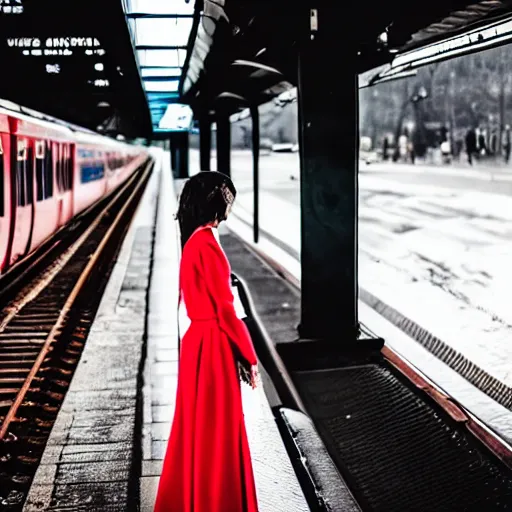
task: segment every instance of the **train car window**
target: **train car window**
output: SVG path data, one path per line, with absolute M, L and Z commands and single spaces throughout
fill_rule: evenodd
M 64 180 L 65 172 L 65 146 L 61 144 L 60 148 L 59 161 L 60 175 L 60 179 L 59 177 L 60 183 L 61 191 L 65 191 L 65 184 Z
M 66 191 L 68 190 L 68 182 L 67 178 L 68 172 L 68 146 L 64 144 L 63 148 L 62 161 L 62 176 L 63 190 Z
M 86 162 L 81 165 L 80 173 L 81 171 L 81 183 L 88 183 L 96 180 L 103 179 L 105 170 L 103 162 Z
M 62 177 L 61 175 L 62 183 L 62 187 L 63 191 L 67 191 L 67 152 L 68 146 L 63 144 L 62 148 L 61 161 L 61 167 Z
M 36 184 L 37 192 L 36 190 L 37 201 L 41 201 L 47 198 L 46 191 L 46 186 L 45 181 L 46 177 L 45 170 L 45 155 L 44 148 L 45 150 L 44 142 L 39 142 L 39 140 L 36 144 L 36 160 L 35 164 L 36 180 Z
M 68 157 L 66 159 L 66 175 L 65 179 L 66 183 L 66 190 L 70 190 L 71 186 L 70 188 L 71 162 L 71 160 L 68 155 Z
M 67 169 L 67 186 L 68 190 L 72 190 L 73 174 L 73 163 L 71 147 L 68 147 Z
M 17 188 L 18 193 L 17 196 L 17 202 L 18 206 L 25 206 L 27 194 L 26 193 L 26 168 L 27 152 L 26 145 L 25 141 L 18 141 L 17 152 L 17 164 L 16 168 Z
M 4 154 L 2 140 L 0 135 L 0 216 L 4 217 L 5 213 L 4 194 L 5 193 L 4 182 L 5 177 L 4 168 Z
M 52 147 L 51 143 L 47 143 L 46 147 L 45 158 L 45 163 L 44 167 L 45 173 L 45 178 L 44 182 L 45 186 L 45 197 L 49 198 L 53 196 L 53 156 Z
M 72 152 L 70 149 L 70 155 L 68 161 L 69 163 L 68 168 L 69 166 L 68 173 L 68 185 L 70 191 L 73 188 L 74 174 L 74 167 L 73 163 L 74 161 L 72 157 Z
M 67 146 L 65 149 L 65 154 L 63 160 L 63 187 L 66 192 L 68 189 L 68 182 L 69 164 L 69 160 L 67 156 Z
M 65 167 L 66 171 L 65 180 L 65 184 L 66 190 L 70 190 L 70 180 L 71 168 L 70 147 L 66 145 L 66 163 Z
M 57 187 L 60 192 L 62 191 L 62 149 L 60 145 L 61 144 L 57 144 L 57 151 L 56 172 L 56 177 Z
M 63 182 L 64 190 L 68 191 L 70 188 L 69 186 L 70 168 L 71 161 L 69 156 L 70 150 L 69 152 L 69 147 L 67 144 L 65 147 L 63 162 Z
M 25 168 L 26 172 L 26 205 L 33 204 L 34 200 L 34 152 L 32 146 L 28 150 L 27 160 Z
M 18 161 L 17 169 L 18 191 L 18 206 L 25 206 L 26 202 L 26 188 L 25 179 L 26 175 L 25 170 L 26 163 L 23 159 L 22 161 Z

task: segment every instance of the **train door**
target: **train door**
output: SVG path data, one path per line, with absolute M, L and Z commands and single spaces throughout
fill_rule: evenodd
M 55 145 L 57 146 L 56 171 L 56 179 L 59 192 L 59 212 L 60 210 L 59 227 L 67 224 L 73 215 L 73 211 L 72 176 L 72 162 L 70 144 L 64 143 L 60 143 Z
M 53 143 L 54 167 L 54 171 L 57 193 L 58 215 L 58 226 L 60 227 L 66 224 L 65 200 L 62 179 L 62 143 Z
M 14 264 L 18 260 L 22 258 L 29 250 L 32 230 L 34 207 L 34 185 L 33 149 L 31 140 L 25 137 L 13 137 L 14 141 L 14 151 L 10 150 L 13 157 L 11 163 L 11 172 L 14 176 L 15 188 L 15 204 L 16 208 L 15 219 L 14 234 L 10 259 L 10 264 Z
M 6 271 L 8 264 L 8 253 L 11 241 L 11 236 L 12 232 L 11 225 L 12 218 L 11 211 L 11 191 L 9 166 L 10 160 L 10 134 L 0 132 L 0 275 Z
M 58 207 L 57 202 L 54 196 L 53 185 L 53 160 L 51 157 L 51 145 L 44 141 L 40 140 L 35 142 L 34 167 L 34 185 L 35 189 L 34 218 L 31 243 L 30 252 L 36 249 L 39 245 L 56 231 L 58 218 Z
M 74 200 L 75 196 L 74 192 L 75 188 L 76 159 L 76 144 L 69 144 L 69 164 L 68 175 L 70 198 L 70 213 L 71 217 L 74 216 Z

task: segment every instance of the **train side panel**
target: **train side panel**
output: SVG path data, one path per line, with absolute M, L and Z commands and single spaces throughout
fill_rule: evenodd
M 54 172 L 57 192 L 58 214 L 58 223 L 59 227 L 65 226 L 73 217 L 74 201 L 72 177 L 73 161 L 71 154 L 71 144 L 64 142 L 53 142 Z
M 55 122 L 0 108 L 0 275 L 5 273 L 13 265 L 35 250 L 61 227 L 65 226 L 76 215 L 97 202 L 122 184 L 149 156 L 147 151 L 108 138 Z
M 0 115 L 0 275 L 4 273 L 8 264 L 8 257 L 11 241 L 11 223 L 12 219 L 11 210 L 12 206 L 11 199 L 11 184 L 10 161 L 10 137 L 8 120 L 7 116 Z
M 12 247 L 9 262 L 12 265 L 36 249 L 43 242 L 71 219 L 72 213 L 72 184 L 70 176 L 71 152 L 73 133 L 67 128 L 19 114 L 20 115 L 9 115 L 9 124 L 11 136 L 11 162 L 12 198 L 16 205 Z
M 10 171 L 15 181 L 15 188 L 12 197 L 16 207 L 14 219 L 14 234 L 10 253 L 9 264 L 12 265 L 28 254 L 31 242 L 32 226 L 34 217 L 33 158 L 33 142 L 30 138 L 22 136 L 11 136 L 11 166 Z
M 57 196 L 57 191 L 55 185 L 55 174 L 54 170 L 55 164 L 52 141 L 37 139 L 34 142 L 34 187 L 35 191 L 34 214 L 34 219 L 30 252 L 34 250 L 58 229 L 60 221 L 59 214 L 59 206 Z
M 78 143 L 76 151 L 75 182 L 74 187 L 74 216 L 98 201 L 107 193 L 107 184 L 106 173 L 105 152 L 95 146 L 91 145 L 83 146 Z
M 115 159 L 110 158 L 108 162 L 110 172 L 107 179 L 108 183 L 107 187 L 108 191 L 112 190 L 116 188 L 125 181 L 126 181 L 131 174 L 144 163 L 148 156 L 142 151 L 135 151 L 129 147 L 123 147 L 123 149 L 118 152 Z

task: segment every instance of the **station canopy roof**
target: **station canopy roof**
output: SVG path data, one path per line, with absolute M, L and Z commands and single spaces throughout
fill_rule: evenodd
M 0 97 L 84 127 L 110 134 L 122 134 L 128 137 L 164 135 L 167 130 L 187 129 L 189 111 L 180 104 L 188 104 L 194 112 L 214 116 L 220 112 L 232 114 L 241 112 L 250 105 L 260 104 L 293 89 L 297 84 L 297 48 L 302 32 L 298 29 L 309 17 L 308 6 L 291 0 L 92 0 L 79 4 L 69 0 L 0 0 L 0 60 L 1 64 Z M 334 3 L 340 17 L 351 17 L 352 50 L 357 52 L 357 69 L 367 84 L 412 73 L 418 65 L 508 42 L 512 33 L 512 0 L 431 0 L 420 9 L 417 3 L 400 0 L 370 0 L 366 2 Z M 333 52 L 323 61 L 332 66 L 343 66 L 343 52 L 333 40 Z M 319 23 L 322 24 L 322 5 L 334 5 L 319 1 Z
M 203 0 L 204 10 L 196 13 L 198 24 L 197 34 L 192 33 L 189 65 L 185 65 L 181 99 L 191 105 L 196 115 L 236 114 L 251 105 L 263 103 L 290 90 L 297 85 L 297 60 L 301 37 L 307 36 L 299 27 L 308 27 L 309 7 L 290 0 L 277 0 L 270 2 L 257 0 Z M 356 53 L 357 70 L 364 87 L 379 80 L 411 75 L 418 66 L 506 43 L 512 39 L 512 0 L 432 0 L 423 4 L 398 0 L 338 3 L 318 2 L 318 21 L 320 32 L 325 5 L 330 15 L 350 20 L 351 50 Z M 333 41 L 331 54 L 324 61 L 330 66 L 343 68 L 348 31 L 341 43 Z M 206 11 L 215 4 L 215 17 Z
M 179 87 L 182 77 L 187 55 L 187 48 L 194 21 L 195 3 L 183 0 L 124 0 L 124 9 L 134 46 L 142 80 L 151 115 L 153 131 L 157 133 L 188 128 L 190 121 L 187 117 L 187 109 L 179 106 Z M 179 124 L 180 117 L 183 122 Z

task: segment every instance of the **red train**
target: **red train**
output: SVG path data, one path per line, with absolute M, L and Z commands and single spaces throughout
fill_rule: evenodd
M 0 275 L 5 274 L 9 268 L 32 252 L 76 215 L 98 201 L 126 180 L 150 155 L 145 148 L 123 143 L 25 109 L 6 102 L 0 102 Z

